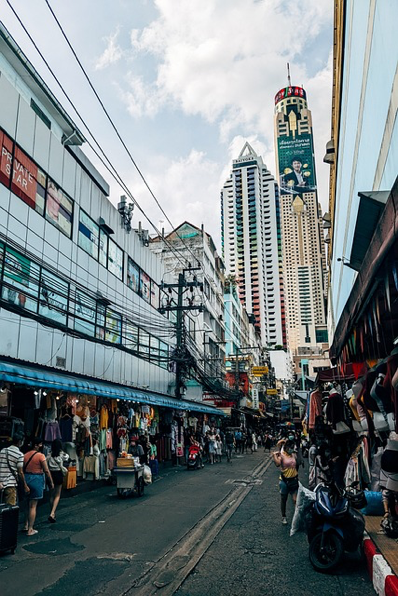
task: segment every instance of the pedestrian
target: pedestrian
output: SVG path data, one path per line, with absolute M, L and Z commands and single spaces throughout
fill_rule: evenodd
M 215 461 L 216 449 L 216 443 L 217 437 L 214 426 L 213 428 L 212 426 L 211 429 L 208 435 L 209 443 L 209 452 L 210 466 L 211 464 L 212 466 Z
M 241 451 L 242 433 L 240 429 L 239 429 L 235 431 L 235 453 L 240 453 Z
M 28 536 L 36 535 L 38 532 L 34 527 L 36 516 L 38 501 L 42 499 L 45 486 L 45 477 L 47 477 L 51 491 L 55 488 L 47 463 L 46 458 L 41 451 L 43 446 L 41 438 L 35 438 L 32 442 L 32 449 L 25 454 L 24 459 L 24 471 L 26 483 L 30 489 L 26 522 L 24 528 Z
M 296 456 L 294 452 L 294 441 L 290 441 L 282 439 L 276 444 L 279 449 L 272 454 L 275 465 L 281 469 L 280 480 L 279 486 L 280 486 L 282 520 L 282 524 L 287 525 L 286 510 L 286 506 L 289 494 L 291 494 L 294 506 L 296 503 L 298 488 L 298 476 Z
M 246 443 L 245 441 L 246 447 L 246 453 L 248 453 L 248 449 L 250 449 L 250 450 L 253 455 L 253 444 L 252 435 L 252 431 L 249 429 L 246 435 Z
M 217 463 L 221 463 L 222 459 L 222 449 L 223 445 L 221 437 L 218 433 L 216 436 L 216 461 Z
M 257 451 L 258 447 L 257 438 L 257 436 L 255 432 L 253 432 L 252 435 L 252 445 L 253 451 Z
M 16 434 L 13 438 L 10 446 L 5 448 L 0 451 L 0 490 L 3 494 L 3 503 L 14 506 L 18 503 L 18 483 L 22 484 L 25 494 L 28 494 L 30 490 L 26 482 L 23 469 L 24 456 L 20 449 L 23 439 L 22 435 Z
M 159 469 L 157 455 L 157 447 L 155 441 L 155 437 L 151 435 L 150 439 L 149 460 L 149 466 L 151 470 L 153 479 L 157 478 Z
M 227 429 L 227 431 L 225 435 L 226 453 L 227 457 L 227 461 L 231 463 L 232 459 L 232 452 L 234 445 L 235 442 L 234 435 L 231 430 L 232 429 Z
M 51 511 L 48 520 L 51 524 L 56 522 L 56 511 L 60 500 L 64 476 L 67 474 L 67 470 L 64 464 L 68 461 L 69 457 L 63 450 L 62 441 L 59 439 L 55 439 L 51 445 L 51 452 L 47 460 L 48 467 L 54 484 L 54 489 L 51 491 L 50 500 Z

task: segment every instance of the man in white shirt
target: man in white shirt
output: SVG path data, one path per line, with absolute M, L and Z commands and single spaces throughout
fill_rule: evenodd
M 30 489 L 26 483 L 23 470 L 24 456 L 19 447 L 21 446 L 23 439 L 21 436 L 17 435 L 12 439 L 12 445 L 0 451 L 0 489 L 3 493 L 3 502 L 13 506 L 17 504 L 17 495 L 18 477 L 23 484 L 25 492 L 28 494 Z

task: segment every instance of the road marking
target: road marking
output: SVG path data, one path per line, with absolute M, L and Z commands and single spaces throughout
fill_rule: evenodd
M 131 588 L 124 592 L 122 596 L 173 596 L 199 562 L 227 522 L 255 486 L 261 481 L 258 477 L 263 476 L 272 462 L 271 457 L 258 465 L 250 475 L 239 484 L 227 495 L 194 526 L 190 529 L 182 539 L 178 542 L 148 571 L 135 581 Z

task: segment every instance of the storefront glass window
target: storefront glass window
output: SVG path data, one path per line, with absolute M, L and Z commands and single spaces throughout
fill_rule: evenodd
M 66 325 L 67 319 L 69 292 L 69 284 L 53 274 L 42 268 L 40 283 L 40 291 L 39 314 L 60 324 Z
M 99 226 L 82 210 L 80 210 L 79 220 L 79 224 L 78 245 L 95 259 L 98 260 L 99 238 Z
M 0 242 L 0 283 L 1 281 L 3 267 L 3 263 L 4 247 L 3 243 Z
M 115 242 L 109 237 L 108 248 L 108 270 L 115 275 L 118 279 L 123 280 L 123 252 Z
M 70 238 L 72 233 L 73 209 L 73 202 L 52 179 L 48 179 L 47 197 L 46 206 L 46 219 L 49 221 L 68 237 Z
M 139 294 L 140 282 L 140 269 L 129 256 L 128 258 L 127 273 L 127 284 L 135 293 Z
M 45 191 L 46 181 L 46 175 L 20 148 L 16 146 L 14 151 L 13 172 L 11 186 L 11 190 L 32 208 L 42 215 L 44 214 Z
M 96 306 L 96 301 L 76 288 L 75 299 L 75 313 L 74 326 L 75 330 L 85 334 L 91 337 L 95 336 Z
M 8 302 L 18 307 L 37 313 L 37 306 L 40 268 L 27 258 L 11 248 L 6 247 L 4 259 L 2 298 Z
M 4 133 L 0 129 L 0 148 L 1 152 L 0 165 L 0 182 L 7 186 L 9 188 L 11 179 L 12 157 L 14 144 L 12 140 Z
M 110 309 L 107 309 L 106 314 L 106 327 L 105 340 L 109 342 L 117 344 L 121 342 L 121 337 L 122 325 L 121 316 Z

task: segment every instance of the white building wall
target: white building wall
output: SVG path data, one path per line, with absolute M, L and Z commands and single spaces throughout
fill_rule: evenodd
M 145 317 L 149 326 L 165 320 L 157 311 L 129 288 L 126 283 L 127 259 L 128 253 L 156 283 L 162 279 L 162 264 L 149 249 L 143 246 L 134 231 L 128 234 L 121 228 L 120 215 L 107 198 L 103 188 L 96 184 L 76 160 L 61 143 L 60 127 L 54 122 L 50 110 L 46 111 L 52 125 L 51 132 L 26 101 L 33 97 L 45 112 L 46 106 L 35 97 L 21 78 L 1 56 L 0 65 L 0 125 L 20 146 L 22 150 L 35 160 L 74 201 L 73 232 L 70 239 L 7 188 L 0 183 L 0 232 L 2 241 L 13 242 L 21 253 L 28 253 L 68 278 L 93 292 L 99 292 L 111 302 L 114 309 L 126 314 L 134 308 L 136 320 Z M 133 356 L 115 347 L 77 338 L 1 307 L 0 314 L 0 354 L 48 366 L 55 366 L 57 357 L 66 358 L 65 370 L 88 375 L 111 381 L 138 386 L 147 385 L 153 390 L 166 392 L 172 375 L 163 368 Z M 78 246 L 79 211 L 82 207 L 95 222 L 101 216 L 115 232 L 111 237 L 124 252 L 124 280 L 120 280 Z M 98 173 L 98 179 L 102 187 L 101 178 Z

